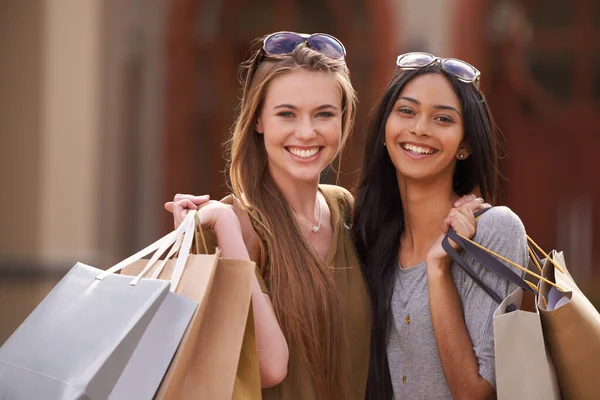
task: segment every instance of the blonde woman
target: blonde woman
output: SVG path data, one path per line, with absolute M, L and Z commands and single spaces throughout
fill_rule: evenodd
M 214 230 L 224 257 L 256 260 L 257 272 L 252 294 L 263 399 L 364 399 L 368 369 L 371 319 L 369 298 L 350 235 L 349 224 L 353 200 L 349 192 L 340 187 L 319 184 L 320 175 L 340 153 L 351 131 L 355 116 L 356 98 L 345 61 L 345 48 L 339 40 L 327 34 L 306 35 L 289 32 L 276 32 L 259 41 L 261 46 L 243 66 L 242 99 L 231 137 L 227 177 L 232 194 L 226 202 L 209 201 L 207 196 L 178 195 L 164 206 L 174 213 L 175 225 L 179 224 L 188 209 L 198 209 L 203 226 Z

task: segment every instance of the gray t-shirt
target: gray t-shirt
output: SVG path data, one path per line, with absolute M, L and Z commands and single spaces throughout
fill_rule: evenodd
M 410 268 L 398 268 L 397 276 L 392 301 L 393 322 L 387 352 L 395 399 L 452 399 L 443 371 L 439 356 L 430 314 L 426 266 L 424 262 Z M 452 266 L 453 277 L 462 303 L 466 324 L 479 365 L 479 374 L 495 387 L 494 343 L 492 318 L 498 304 L 475 283 L 455 262 Z M 522 266 L 527 266 L 528 256 L 525 230 L 520 218 L 507 207 L 494 207 L 479 218 L 474 241 Z M 466 261 L 486 285 L 499 295 L 505 297 L 517 287 L 486 269 L 471 257 L 462 253 Z M 520 276 L 524 275 L 518 269 L 509 265 Z

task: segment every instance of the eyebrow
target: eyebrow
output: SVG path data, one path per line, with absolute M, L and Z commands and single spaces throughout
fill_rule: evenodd
M 453 111 L 460 116 L 460 114 L 458 110 L 454 107 L 445 105 L 434 105 L 433 108 L 439 110 L 446 110 Z M 413 98 L 405 96 L 403 96 L 398 98 L 398 100 L 405 100 L 407 101 L 415 104 L 421 106 L 422 104 L 421 102 Z
M 446 110 L 453 111 L 458 115 L 460 116 L 460 114 L 458 110 L 454 107 L 445 105 L 436 105 L 435 104 L 434 109 L 441 110 Z
M 296 110 L 299 108 L 294 105 L 290 104 L 283 103 L 285 104 L 280 104 L 274 107 L 273 108 L 273 109 L 286 108 Z M 316 110 L 331 109 L 339 110 L 337 109 L 339 108 L 331 104 L 324 104 L 316 108 Z

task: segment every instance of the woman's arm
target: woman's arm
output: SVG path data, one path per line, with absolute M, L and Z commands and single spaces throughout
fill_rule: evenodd
M 455 399 L 486 399 L 495 398 L 495 391 L 491 384 L 479 374 L 479 365 L 478 360 L 473 349 L 473 345 L 465 324 L 461 302 L 453 278 L 449 261 L 443 262 L 433 260 L 427 262 L 430 310 L 435 337 L 442 366 L 450 391 Z
M 289 358 L 289 350 L 284 336 L 274 312 L 270 297 L 262 291 L 255 275 L 252 284 L 252 300 L 261 384 L 263 388 L 271 387 L 280 383 L 286 377 Z M 205 229 L 211 229 L 215 231 L 222 257 L 251 261 L 243 237 L 239 220 L 231 206 L 215 201 L 209 201 L 208 197 L 198 196 L 177 195 L 174 202 L 170 202 L 165 205 L 166 209 L 174 213 L 175 225 L 180 224 L 188 209 L 197 209 L 201 225 Z
M 262 387 L 271 387 L 280 383 L 286 377 L 289 357 L 289 351 L 286 341 L 274 312 L 270 297 L 262 291 L 255 275 L 252 285 L 252 301 L 255 323 L 256 338 Z M 239 220 L 231 208 L 224 206 L 219 208 L 219 216 L 214 226 L 222 256 L 228 258 L 246 260 L 251 261 L 243 240 Z
M 460 234 L 467 237 L 473 237 L 475 232 L 475 221 L 469 203 L 458 208 L 452 209 L 442 228 L 444 233 L 428 253 L 427 258 L 427 267 L 430 309 L 433 327 L 440 359 L 449 389 L 455 399 L 495 399 L 495 391 L 492 385 L 479 374 L 479 363 L 473 348 L 473 344 L 466 326 L 461 301 L 452 274 L 451 268 L 452 262 L 441 246 L 441 241 L 450 226 Z

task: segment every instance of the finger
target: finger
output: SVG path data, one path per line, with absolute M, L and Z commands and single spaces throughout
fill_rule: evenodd
M 459 213 L 460 212 L 460 208 L 451 208 L 449 212 L 448 213 L 448 217 L 452 217 Z
M 456 211 L 455 215 L 473 215 L 475 206 L 472 201 L 469 203 L 464 204 L 456 209 Z
M 173 212 L 174 202 L 172 201 L 168 202 L 167 201 L 164 205 L 164 208 L 168 211 L 172 213 Z
M 193 197 L 193 195 L 189 194 L 185 194 L 177 193 L 174 197 L 173 201 L 175 202 L 190 198 L 191 197 Z
M 194 204 L 198 205 L 206 203 L 210 201 L 210 196 L 208 195 L 203 195 L 199 196 L 194 196 L 194 197 L 190 199 Z
M 194 210 L 198 209 L 198 207 L 194 202 L 189 199 L 184 199 L 186 200 L 180 200 L 182 201 L 175 203 L 177 204 L 183 208 Z
M 188 211 L 191 209 L 195 210 L 197 207 L 191 200 L 185 199 L 187 200 L 181 200 L 174 203 L 173 210 L 173 214 L 178 217 L 182 219 L 186 216 Z
M 468 215 L 461 214 L 456 216 L 452 222 L 452 226 L 456 232 L 463 236 L 468 238 L 472 238 L 476 231 L 476 223 L 474 219 Z
M 473 194 L 468 194 L 470 195 L 466 195 L 460 198 L 454 203 L 454 207 L 459 207 L 464 204 L 469 202 L 477 198 L 478 197 Z
M 486 202 L 479 204 L 475 210 L 472 211 L 479 211 L 483 209 L 490 208 L 491 208 L 491 205 L 488 203 L 484 203 Z
M 465 203 L 464 204 L 456 208 L 461 209 L 461 211 L 472 212 L 478 209 L 480 205 L 484 203 L 484 200 L 481 198 L 477 198 Z
M 442 231 L 444 234 L 448 234 L 449 228 L 450 228 L 454 217 L 447 217 L 443 222 L 442 227 Z

